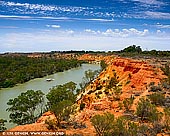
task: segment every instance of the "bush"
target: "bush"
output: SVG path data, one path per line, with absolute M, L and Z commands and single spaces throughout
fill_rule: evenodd
M 126 111 L 128 112 L 130 109 L 133 103 L 134 97 L 131 96 L 130 98 L 126 98 L 123 102 L 123 104 L 125 108 Z
M 45 105 L 44 95 L 42 91 L 40 90 L 36 91 L 32 90 L 28 90 L 25 92 L 20 94 L 17 98 L 11 99 L 8 101 L 7 105 L 11 106 L 6 110 L 10 112 L 11 112 L 9 116 L 11 120 L 9 121 L 15 123 L 19 125 L 29 124 L 35 122 L 37 118 L 39 118 L 45 110 L 45 106 L 42 105 Z
M 85 103 L 81 103 L 80 106 L 80 110 L 83 110 L 85 107 Z
M 148 97 L 150 100 L 152 104 L 163 106 L 165 102 L 165 96 L 161 93 L 154 93 L 148 96 Z
M 148 121 L 155 122 L 153 121 L 158 121 L 160 116 L 158 115 L 160 114 L 157 110 L 155 105 L 152 105 L 148 99 L 141 98 L 139 102 L 138 103 L 136 113 L 137 116 L 140 117 L 141 121 L 147 120 Z
M 106 112 L 108 113 L 104 113 L 104 115 L 96 115 L 92 117 L 90 121 L 91 121 L 93 126 L 94 126 L 95 129 L 97 134 L 100 136 L 106 135 L 110 133 L 112 128 L 113 128 L 114 116 L 113 114 Z
M 138 126 L 133 122 L 129 121 L 125 118 L 124 117 L 120 117 L 116 119 L 114 119 L 114 115 L 110 113 L 104 113 L 104 115 L 95 115 L 91 120 L 92 124 L 96 130 L 97 135 L 102 136 L 137 136 L 138 128 Z
M 164 111 L 164 116 L 165 120 L 164 121 L 164 125 L 167 131 L 170 131 L 170 108 L 165 108 Z
M 157 86 L 153 85 L 152 87 L 151 85 L 149 92 L 157 92 L 162 91 L 162 88 L 159 86 Z
M 49 118 L 45 120 L 45 124 L 47 124 L 47 129 L 50 130 L 57 130 L 58 129 L 57 126 L 57 122 L 53 119 L 49 119 Z
M 7 121 L 8 120 L 0 119 L 0 132 L 2 132 L 6 130 L 7 128 L 6 129 L 5 124 Z

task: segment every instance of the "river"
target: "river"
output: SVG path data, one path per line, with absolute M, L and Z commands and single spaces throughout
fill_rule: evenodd
M 37 78 L 29 81 L 25 83 L 17 85 L 17 86 L 10 88 L 4 88 L 0 90 L 0 118 L 8 120 L 8 123 L 6 123 L 6 126 L 8 129 L 14 126 L 14 124 L 10 123 L 9 122 L 9 114 L 6 110 L 8 107 L 7 103 L 9 99 L 12 99 L 16 97 L 21 93 L 31 89 L 36 90 L 41 90 L 46 94 L 48 93 L 50 88 L 57 85 L 66 83 L 70 81 L 72 81 L 78 84 L 81 82 L 84 75 L 84 72 L 89 69 L 93 70 L 97 70 L 100 69 L 100 65 L 96 64 L 82 64 L 82 66 L 77 68 L 73 68 L 69 70 L 51 75 L 41 78 Z M 53 81 L 47 82 L 46 80 L 47 78 L 51 78 L 55 80 Z

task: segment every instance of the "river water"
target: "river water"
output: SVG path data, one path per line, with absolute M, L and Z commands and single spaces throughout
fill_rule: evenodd
M 57 85 L 66 83 L 70 81 L 72 81 L 78 84 L 81 82 L 84 75 L 84 72 L 89 69 L 94 70 L 98 70 L 100 69 L 100 65 L 96 64 L 82 64 L 82 66 L 77 68 L 75 68 L 62 72 L 61 72 L 51 75 L 41 78 L 34 79 L 22 84 L 20 84 L 14 87 L 10 88 L 4 88 L 0 90 L 0 118 L 8 120 L 8 123 L 6 123 L 6 126 L 8 129 L 14 126 L 14 124 L 10 123 L 9 122 L 9 114 L 6 110 L 8 107 L 7 103 L 9 99 L 12 99 L 16 97 L 21 93 L 31 89 L 36 90 L 41 90 L 46 94 L 48 93 L 50 88 Z M 53 81 L 47 82 L 46 79 L 49 78 L 56 79 Z

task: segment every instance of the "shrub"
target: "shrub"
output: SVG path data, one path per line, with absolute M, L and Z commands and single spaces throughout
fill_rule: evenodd
M 131 96 L 130 98 L 126 98 L 123 102 L 123 104 L 125 108 L 126 111 L 128 112 L 130 109 L 133 103 L 134 99 L 135 98 Z
M 57 130 L 58 129 L 57 126 L 57 122 L 53 119 L 49 119 L 49 118 L 45 120 L 45 124 L 47 124 L 47 129 L 50 130 Z
M 115 100 L 120 100 L 120 96 L 122 93 L 122 88 L 119 86 L 117 86 L 114 88 Z
M 141 98 L 139 102 L 138 103 L 136 113 L 137 116 L 140 117 L 141 121 L 147 120 L 148 121 L 155 122 L 153 121 L 158 121 L 160 116 L 158 115 L 160 114 L 157 110 L 155 105 L 152 105 L 148 99 Z
M 164 121 L 164 125 L 167 131 L 170 131 L 170 108 L 165 108 L 164 111 L 164 116 L 165 120 Z
M 90 121 L 91 121 L 93 126 L 94 126 L 95 129 L 97 134 L 100 136 L 102 136 L 110 133 L 111 129 L 113 128 L 114 116 L 113 114 L 106 112 L 108 113 L 104 113 L 104 115 L 96 115 L 92 117 Z
M 150 100 L 152 104 L 163 106 L 165 101 L 165 96 L 161 93 L 154 93 L 148 96 L 148 97 Z
M 7 128 L 6 129 L 5 124 L 7 121 L 8 120 L 0 119 L 0 132 L 2 132 L 6 130 Z
M 83 110 L 85 107 L 85 103 L 81 103 L 80 106 L 80 110 Z
M 104 115 L 95 115 L 91 120 L 92 124 L 96 130 L 97 135 L 102 136 L 136 136 L 138 131 L 138 126 L 133 122 L 129 121 L 125 118 L 124 117 L 120 117 L 116 119 L 114 119 L 114 115 L 110 113 L 104 113 Z
M 162 88 L 159 86 L 153 86 L 155 85 L 151 86 L 149 91 L 152 92 L 157 92 L 162 91 Z
M 77 122 L 73 122 L 73 128 L 75 129 L 79 129 L 77 128 L 83 129 L 87 127 L 84 123 L 80 122 L 81 123 Z

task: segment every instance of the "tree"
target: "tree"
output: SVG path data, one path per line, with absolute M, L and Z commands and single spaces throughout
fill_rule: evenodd
M 130 109 L 133 103 L 134 99 L 135 98 L 131 96 L 130 98 L 126 98 L 123 102 L 123 104 L 125 108 L 125 109 L 127 112 L 131 110 Z
M 148 96 L 148 97 L 150 100 L 152 104 L 163 106 L 165 102 L 165 95 L 161 93 L 154 93 Z
M 116 87 L 119 82 L 117 78 L 115 76 L 111 78 L 108 85 L 107 84 L 107 89 L 111 89 Z
M 136 115 L 140 117 L 141 121 L 147 120 L 152 122 L 157 121 L 160 119 L 160 115 L 159 117 L 160 114 L 157 110 L 155 105 L 152 105 L 148 99 L 141 98 L 139 102 L 138 103 L 136 113 Z
M 50 91 L 46 96 L 48 100 L 48 106 L 49 108 L 53 106 L 54 105 L 56 105 L 60 102 L 65 100 L 69 100 L 74 103 L 75 101 L 75 96 L 72 90 L 71 92 L 70 89 L 68 87 L 68 83 L 67 83 L 63 85 L 57 85 L 57 86 L 52 88 L 51 90 L 50 88 Z
M 139 46 L 133 45 L 128 47 L 123 49 L 123 52 L 128 52 L 133 53 L 134 52 L 141 53 L 142 51 L 141 47 Z
M 168 61 L 163 68 L 162 66 L 161 68 L 162 70 L 167 77 L 165 80 L 170 86 L 170 63 Z
M 95 129 L 97 134 L 99 135 L 97 136 L 103 136 L 109 134 L 110 131 L 113 127 L 114 119 L 114 115 L 110 113 L 107 112 L 102 115 L 96 115 L 92 117 L 90 121 L 91 121 L 93 126 L 94 126 Z
M 48 106 L 49 110 L 53 112 L 55 114 L 57 121 L 57 127 L 61 127 L 61 121 L 68 121 L 69 118 L 72 113 L 74 113 L 75 107 L 73 105 L 75 101 L 75 96 L 76 96 L 73 92 L 75 87 L 75 83 L 74 82 L 70 82 L 63 85 L 57 85 L 57 86 L 52 88 L 48 94 L 46 96 L 48 100 Z
M 164 118 L 165 118 L 164 122 L 165 128 L 168 130 L 166 131 L 170 131 L 170 108 L 165 108 L 164 111 Z
M 104 70 L 107 66 L 107 65 L 104 60 L 101 60 L 100 64 L 101 68 L 101 70 Z
M 119 118 L 115 119 L 114 124 L 114 126 L 111 132 L 112 136 L 135 136 L 137 135 L 138 127 L 135 123 L 128 120 L 124 117 L 117 117 Z
M 90 70 L 85 71 L 85 76 L 83 78 L 81 83 L 79 84 L 81 89 L 83 90 L 91 81 L 95 79 L 99 72 L 98 70 L 93 71 L 89 69 Z
M 138 127 L 135 123 L 128 120 L 124 117 L 122 117 L 114 118 L 114 115 L 110 113 L 107 112 L 102 115 L 96 115 L 92 117 L 90 121 L 92 122 L 92 124 L 94 127 L 98 136 L 136 136 L 138 132 Z
M 7 128 L 5 126 L 5 122 L 7 122 L 7 120 L 1 119 L 0 120 L 0 132 L 2 132 L 6 130 Z
M 57 127 L 59 127 L 60 129 L 61 125 L 61 121 L 68 121 L 70 117 L 70 115 L 74 113 L 75 111 L 75 107 L 71 101 L 69 100 L 64 100 L 60 102 L 57 104 L 52 106 L 50 109 L 55 115 L 57 120 Z
M 70 69 L 71 68 L 77 67 L 81 65 L 82 62 L 78 60 L 72 59 L 62 59 L 58 58 L 57 60 L 53 55 L 53 57 L 49 57 L 45 56 L 38 58 L 30 58 L 25 55 L 26 56 L 12 56 L 8 55 L 10 56 L 0 56 L 0 71 L 1 69 L 0 78 L 0 88 L 11 87 L 18 83 L 23 83 L 30 80 L 34 78 L 44 77 L 44 76 Z
M 114 98 L 115 100 L 119 100 L 120 98 L 121 93 L 122 95 L 122 90 L 121 85 L 117 84 L 119 83 L 118 79 L 118 75 L 117 77 L 116 73 L 114 73 L 114 77 L 111 78 L 108 85 L 107 84 L 106 88 L 111 90 L 112 92 L 113 95 L 114 93 Z
M 44 99 L 44 95 L 41 90 L 36 91 L 32 90 L 28 90 L 24 93 L 21 93 L 17 98 L 11 99 L 8 101 L 7 105 L 11 106 L 8 108 L 7 109 L 8 112 L 11 112 L 9 116 L 11 120 L 9 121 L 15 123 L 19 125 L 27 124 L 35 122 L 37 118 L 41 116 L 45 109 L 44 106 L 45 104 Z
M 76 88 L 76 86 L 77 84 L 71 81 L 71 82 L 66 83 L 65 86 L 66 88 L 72 92 L 74 92 Z

